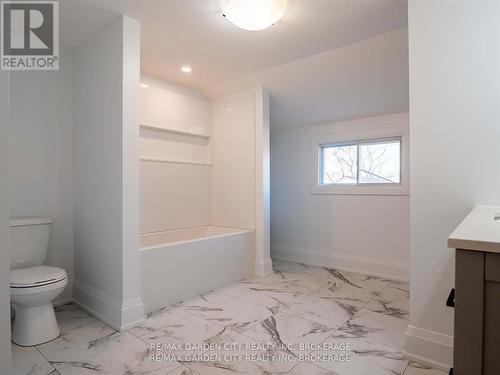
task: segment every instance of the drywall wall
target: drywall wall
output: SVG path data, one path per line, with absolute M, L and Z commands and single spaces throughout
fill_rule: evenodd
M 211 224 L 215 225 L 251 229 L 255 229 L 255 197 L 256 175 L 255 165 L 256 161 L 255 142 L 255 91 L 248 91 L 217 100 L 213 104 L 212 138 L 213 142 L 212 155 L 213 160 L 212 177 Z
M 138 142 L 139 128 L 139 57 L 140 50 L 138 22 L 121 15 L 116 21 L 77 50 L 75 56 L 74 104 L 75 206 L 74 232 L 75 238 L 75 271 L 74 300 L 113 327 L 123 329 L 141 322 L 144 318 L 140 287 L 139 230 L 138 214 L 139 210 L 139 146 Z
M 61 50 L 60 71 L 16 71 L 11 73 L 11 116 L 9 160 L 10 190 L 10 217 L 29 216 L 44 216 L 52 218 L 51 233 L 48 253 L 45 263 L 65 269 L 69 277 L 69 283 L 65 290 L 58 298 L 59 302 L 70 300 L 73 277 L 73 175 L 72 118 L 73 57 L 71 51 Z
M 197 92 L 146 76 L 141 76 L 141 93 L 140 168 L 141 173 L 140 184 L 140 227 L 141 233 L 187 228 L 208 225 L 210 221 L 211 161 L 211 142 L 210 138 L 211 120 L 211 103 Z
M 9 122 L 10 108 L 9 101 L 10 73 L 5 71 L 0 71 L 0 360 L 1 368 L 9 375 L 11 366 L 11 346 L 10 337 L 11 333 L 10 320 L 10 285 L 8 237 L 9 209 L 8 161 L 9 159 Z
M 271 129 L 292 128 L 342 121 L 354 118 L 375 116 L 408 111 L 408 44 L 407 29 L 403 28 L 314 55 L 276 66 L 215 85 L 206 91 L 213 99 L 261 86 L 265 87 L 269 92 L 271 97 Z
M 409 4 L 410 95 L 411 169 L 411 237 L 410 324 L 406 339 L 407 356 L 426 360 L 444 368 L 450 366 L 452 361 L 453 310 L 445 306 L 447 296 L 454 283 L 454 251 L 447 249 L 447 237 L 475 204 L 500 204 L 500 17 L 500 3 L 496 1 L 459 1 L 411 0 Z
M 314 155 L 316 151 L 314 144 L 319 137 L 335 134 L 339 135 L 357 132 L 361 138 L 369 136 L 374 130 L 387 129 L 397 132 L 408 129 L 408 114 L 399 114 L 369 118 L 296 129 L 275 131 L 271 133 L 271 256 L 325 266 L 329 266 L 404 279 L 408 277 L 409 247 L 409 197 L 390 195 L 312 195 L 312 180 L 317 167 Z

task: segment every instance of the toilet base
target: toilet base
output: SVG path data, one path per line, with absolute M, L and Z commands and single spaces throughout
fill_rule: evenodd
M 22 346 L 32 346 L 41 344 L 52 340 L 56 338 L 60 335 L 60 330 L 56 318 L 52 303 L 48 303 L 40 306 L 24 306 L 19 304 L 13 303 L 16 314 L 12 335 L 12 341 L 16 344 Z

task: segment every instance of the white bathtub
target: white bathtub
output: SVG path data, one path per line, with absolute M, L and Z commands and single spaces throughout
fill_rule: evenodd
M 194 228 L 150 233 L 141 235 L 141 264 L 143 301 L 147 313 L 236 282 L 254 273 L 255 250 L 255 232 L 251 230 L 214 226 L 203 226 Z

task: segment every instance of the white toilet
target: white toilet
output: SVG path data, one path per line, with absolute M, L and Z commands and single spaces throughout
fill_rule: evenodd
M 46 218 L 15 218 L 10 221 L 9 239 L 10 243 L 10 288 L 11 300 L 16 313 L 12 335 L 12 341 L 21 346 L 32 346 L 53 340 L 59 336 L 60 331 L 53 308 L 52 302 L 63 290 L 68 283 L 66 271 L 57 267 L 43 266 L 47 253 L 49 241 L 51 220 Z

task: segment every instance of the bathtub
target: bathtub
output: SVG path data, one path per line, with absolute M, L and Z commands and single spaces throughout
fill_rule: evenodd
M 215 226 L 203 226 L 201 227 L 141 234 L 141 264 L 142 294 L 146 312 L 151 312 L 213 290 L 236 282 L 246 277 L 253 275 L 255 258 L 255 234 L 253 230 Z

